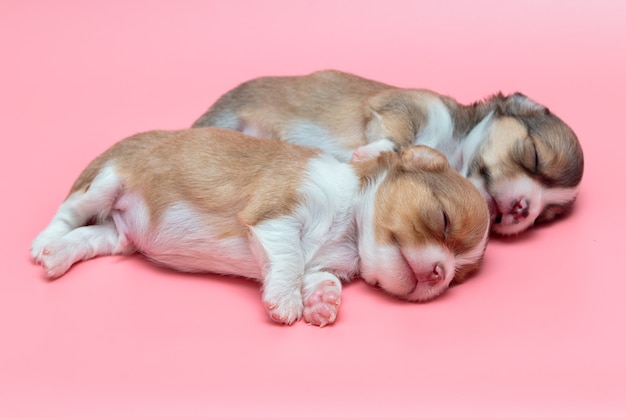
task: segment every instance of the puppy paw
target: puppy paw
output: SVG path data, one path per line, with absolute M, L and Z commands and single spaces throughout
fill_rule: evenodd
M 341 300 L 341 290 L 334 281 L 322 281 L 305 300 L 303 315 L 305 321 L 310 324 L 323 327 L 334 322 L 337 316 Z
M 301 294 L 298 292 L 288 296 L 265 298 L 264 303 L 266 309 L 271 319 L 278 323 L 290 325 L 299 320 L 302 316 L 303 307 Z
M 30 257 L 34 264 L 40 265 L 43 263 L 44 257 L 48 255 L 50 251 L 46 248 L 50 244 L 50 240 L 45 238 L 45 236 L 39 235 L 32 243 L 30 249 Z
M 43 260 L 44 256 L 46 256 L 45 252 L 49 252 L 48 247 L 63 238 L 64 235 L 68 233 L 69 229 L 59 224 L 51 224 L 38 235 L 33 241 L 30 248 L 30 256 L 32 261 L 36 264 L 41 264 Z
M 41 265 L 47 278 L 58 278 L 67 272 L 74 262 L 73 253 L 66 247 L 59 245 L 50 244 L 40 247 L 31 249 L 31 257 L 36 264 Z
M 375 158 L 381 152 L 368 146 L 361 146 L 355 150 L 353 154 L 350 162 L 356 162 L 369 160 Z
M 376 158 L 382 153 L 388 151 L 395 151 L 397 148 L 397 144 L 387 139 L 381 139 L 360 147 L 355 150 L 351 159 L 351 162 L 364 161 Z

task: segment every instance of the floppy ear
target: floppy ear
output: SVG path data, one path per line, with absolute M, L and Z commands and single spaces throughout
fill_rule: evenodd
M 549 114 L 549 109 L 518 92 L 517 92 L 505 98 L 504 107 L 504 113 L 510 115 L 528 116 L 540 114 Z
M 402 151 L 401 156 L 402 165 L 407 171 L 424 170 L 438 172 L 446 169 L 449 165 L 449 164 L 445 156 L 440 152 L 432 148 L 421 145 L 408 147 Z

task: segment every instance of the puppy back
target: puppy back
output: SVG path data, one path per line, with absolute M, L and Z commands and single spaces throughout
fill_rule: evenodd
M 158 222 L 166 209 L 179 202 L 187 202 L 201 212 L 222 214 L 225 218 L 236 217 L 246 225 L 254 225 L 263 220 L 289 213 L 299 202 L 298 189 L 303 179 L 306 162 L 317 155 L 318 151 L 293 145 L 279 141 L 251 138 L 238 132 L 214 128 L 195 128 L 178 131 L 154 131 L 137 134 L 117 143 L 94 160 L 77 179 L 70 193 L 86 190 L 93 179 L 104 166 L 112 165 L 121 179 L 125 191 L 140 194 L 148 206 L 152 221 Z

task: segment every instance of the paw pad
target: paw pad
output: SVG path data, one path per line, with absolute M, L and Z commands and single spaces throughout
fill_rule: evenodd
M 303 313 L 304 319 L 307 323 L 323 327 L 334 322 L 336 319 L 341 300 L 341 290 L 334 281 L 324 281 L 304 300 L 304 309 Z

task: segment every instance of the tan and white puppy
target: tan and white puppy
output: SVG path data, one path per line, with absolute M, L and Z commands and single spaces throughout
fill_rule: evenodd
M 264 303 L 273 321 L 289 324 L 303 317 L 307 322 L 322 326 L 335 321 L 341 297 L 341 281 L 359 276 L 394 295 L 412 301 L 428 301 L 444 292 L 455 276 L 458 281 L 478 266 L 486 246 L 489 219 L 487 205 L 473 185 L 450 168 L 443 154 L 426 147 L 409 147 L 400 155 L 389 151 L 372 160 L 345 164 L 318 150 L 278 141 L 254 139 L 237 132 L 214 128 L 142 133 L 120 141 L 89 164 L 76 181 L 51 222 L 31 244 L 31 257 L 51 279 L 63 275 L 74 263 L 97 256 L 141 252 L 154 261 L 179 270 L 243 276 L 262 281 Z
M 575 201 L 583 172 L 583 153 L 576 136 L 569 127 L 545 107 L 518 93 L 508 96 L 498 94 L 470 105 L 462 105 L 451 98 L 428 90 L 398 88 L 338 71 L 321 71 L 306 76 L 258 78 L 244 83 L 223 95 L 193 126 L 214 126 L 241 131 L 259 137 L 273 138 L 321 149 L 344 161 L 370 158 L 386 150 L 397 150 L 416 143 L 429 146 L 444 153 L 453 167 L 477 186 L 490 206 L 493 231 L 506 235 L 516 234 L 536 223 L 547 221 L 564 212 Z

